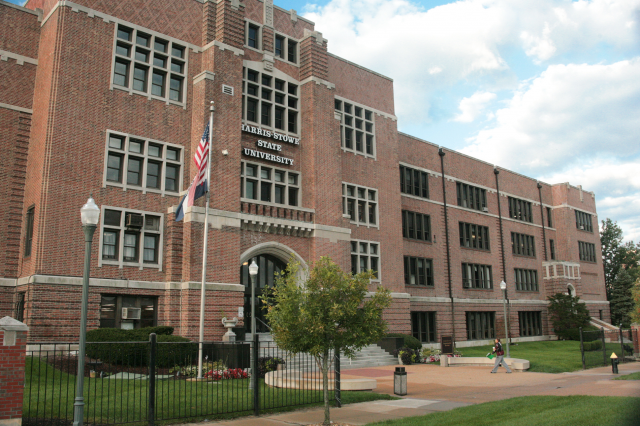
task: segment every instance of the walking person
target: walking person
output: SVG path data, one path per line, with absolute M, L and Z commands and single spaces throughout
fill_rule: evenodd
M 501 363 L 506 369 L 508 374 L 512 372 L 507 364 L 504 360 L 504 351 L 501 343 L 498 337 L 495 341 L 495 345 L 493 348 L 493 352 L 496 355 L 495 360 L 495 365 L 491 373 L 496 373 Z

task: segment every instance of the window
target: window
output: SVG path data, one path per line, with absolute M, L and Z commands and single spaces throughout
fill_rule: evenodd
M 403 210 L 402 213 L 402 229 L 404 238 L 412 239 L 422 241 L 431 241 L 430 217 L 429 215 Z
M 576 227 L 581 230 L 589 232 L 593 232 L 592 219 L 592 215 L 587 213 L 576 210 L 575 212 L 576 220 Z
M 343 214 L 349 215 L 352 223 L 377 226 L 377 190 L 351 184 L 343 183 Z
M 133 329 L 157 326 L 157 297 L 143 296 L 115 295 L 101 294 L 100 317 L 100 328 L 110 328 Z
M 341 112 L 341 124 L 340 128 L 341 134 L 341 145 L 343 150 L 371 157 L 375 157 L 376 153 L 375 142 L 375 129 L 372 111 L 358 105 L 343 100 L 335 99 L 335 110 Z
M 489 237 L 489 228 L 485 226 L 459 222 L 459 229 L 460 243 L 461 247 L 483 250 L 490 250 Z
M 596 244 L 579 241 L 579 259 L 582 261 L 592 262 L 596 262 L 595 245 Z
M 492 271 L 490 265 L 482 265 L 478 264 L 462 263 L 462 272 L 463 288 L 480 289 L 492 289 Z
M 510 218 L 532 223 L 533 222 L 532 211 L 532 203 L 527 201 L 511 197 L 508 197 L 509 213 Z
M 538 336 L 542 336 L 541 315 L 541 311 L 533 311 L 531 312 L 518 312 L 520 329 L 520 337 Z
M 101 255 L 99 267 L 103 264 L 116 264 L 122 266 L 161 267 L 161 252 L 162 226 L 163 216 L 159 214 L 133 211 L 127 211 L 110 207 L 105 207 L 102 217 Z
M 19 321 L 24 323 L 25 319 L 25 308 L 26 302 L 25 298 L 26 294 L 25 292 L 19 292 L 21 293 L 17 293 L 17 298 L 15 308 L 15 319 Z
M 512 253 L 518 255 L 531 257 L 535 257 L 535 248 L 534 237 L 529 235 L 511 232 L 511 236 L 512 248 Z
M 421 342 L 426 343 L 431 343 L 436 342 L 436 312 L 411 312 L 411 319 L 412 335 Z
M 30 256 L 32 247 L 33 231 L 34 226 L 34 222 L 35 206 L 32 206 L 28 208 L 25 219 L 25 231 L 24 254 L 25 257 Z
M 122 25 L 118 25 L 116 35 L 116 43 L 114 53 L 114 64 L 113 87 L 129 88 L 129 92 L 146 94 L 150 97 L 158 98 L 181 105 L 185 103 L 184 94 L 184 81 L 186 77 L 186 47 L 175 43 Z M 167 80 L 169 84 L 169 89 L 167 93 Z
M 351 241 L 351 257 L 352 273 L 355 274 L 366 271 L 371 270 L 374 272 L 376 281 L 380 280 L 379 267 L 380 262 L 379 243 L 375 242 L 355 240 L 356 241 Z
M 294 63 L 298 63 L 297 59 L 298 55 L 297 48 L 298 44 L 297 42 L 282 35 L 275 34 L 274 52 L 276 57 Z
M 293 63 L 297 63 L 297 42 L 294 41 L 288 38 L 287 43 L 287 48 L 288 56 L 287 54 L 288 61 Z
M 521 291 L 528 291 L 537 292 L 539 291 L 537 277 L 537 271 L 535 270 L 523 269 L 515 268 L 514 271 L 515 276 L 516 290 Z
M 427 172 L 400 165 L 400 173 L 401 193 L 412 195 L 427 199 L 429 198 L 428 176 Z
M 432 259 L 428 259 L 408 256 L 404 256 L 404 267 L 405 285 L 415 285 L 432 287 L 434 286 L 433 273 L 433 264 Z
M 178 196 L 180 186 L 182 159 L 182 148 L 178 146 L 119 133 L 109 132 L 107 138 L 106 154 L 107 158 L 104 178 L 107 185 L 118 186 L 128 189 L 139 189 L 145 192 L 161 192 L 162 194 Z
M 466 312 L 467 340 L 474 340 L 495 339 L 495 312 Z
M 247 33 L 246 45 L 255 49 L 260 49 L 259 43 L 260 27 L 256 25 L 248 23 L 247 26 Z
M 551 207 L 547 207 L 546 209 L 547 213 L 547 226 L 551 228 L 553 227 L 552 213 L 552 209 Z
M 457 197 L 458 206 L 481 211 L 488 211 L 486 196 L 486 190 L 478 187 L 459 182 L 456 183 Z
M 243 68 L 243 118 L 247 121 L 273 129 L 298 135 L 299 105 L 299 85 L 290 81 L 281 80 L 269 74 Z
M 551 260 L 555 260 L 556 258 L 555 248 L 555 244 L 553 239 L 551 239 L 550 242 L 550 254 Z
M 284 170 L 276 169 L 272 167 L 258 164 L 242 162 L 241 167 L 241 197 L 246 199 L 291 206 L 298 206 L 301 204 L 300 199 L 300 176 L 298 172 L 293 172 Z

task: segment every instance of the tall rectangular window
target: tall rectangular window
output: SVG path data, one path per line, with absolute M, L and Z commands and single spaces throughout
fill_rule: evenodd
M 579 259 L 582 261 L 592 262 L 596 262 L 595 244 L 586 242 L 578 241 L 579 251 Z
M 432 287 L 434 286 L 433 271 L 433 263 L 432 259 L 408 256 L 404 256 L 404 267 L 405 285 L 414 285 Z
M 351 184 L 343 183 L 343 214 L 349 215 L 352 223 L 360 223 L 366 225 L 377 225 L 378 210 L 377 191 L 376 189 L 369 188 Z
M 436 342 L 436 312 L 415 312 L 411 312 L 411 321 L 412 335 L 422 343 L 432 343 Z
M 460 246 L 462 247 L 483 250 L 490 250 L 489 233 L 489 228 L 486 226 L 459 222 L 459 232 Z
M 108 133 L 106 150 L 107 162 L 104 175 L 106 185 L 118 186 L 128 189 L 139 189 L 145 191 L 159 192 L 163 194 L 177 196 L 180 189 L 180 182 L 182 162 L 182 150 L 180 146 L 109 131 Z
M 484 189 L 460 182 L 456 182 L 457 202 L 459 206 L 480 211 L 488 211 L 486 195 L 486 190 Z
M 247 199 L 292 206 L 300 206 L 300 176 L 298 172 L 276 169 L 275 168 L 253 163 L 241 162 L 241 197 Z
M 26 293 L 24 292 L 21 292 L 17 293 L 17 298 L 15 308 L 15 319 L 19 321 L 24 323 L 25 319 Z
M 288 56 L 287 54 L 288 61 L 293 63 L 297 63 L 297 42 L 294 41 L 288 38 L 287 43 L 287 48 Z
M 462 263 L 462 272 L 463 288 L 480 289 L 492 289 L 492 270 L 490 265 L 485 265 L 466 263 Z
M 478 340 L 495 339 L 495 312 L 466 312 L 467 340 Z
M 583 230 L 589 232 L 593 232 L 592 215 L 581 211 L 575 210 L 576 221 L 576 225 L 577 229 Z
M 530 235 L 523 234 L 511 232 L 512 253 L 516 255 L 531 257 L 535 257 L 535 248 L 534 237 Z
M 152 97 L 181 105 L 185 103 L 183 84 L 186 77 L 186 47 L 177 43 L 171 42 L 153 34 L 118 24 L 116 35 L 116 45 L 114 51 L 114 63 L 113 86 L 129 89 L 130 93 L 150 94 Z M 167 92 L 167 80 L 169 85 Z
M 514 271 L 516 287 L 516 290 L 521 291 L 528 291 L 535 292 L 539 291 L 537 275 L 537 271 L 534 270 L 515 268 Z
M 412 195 L 423 198 L 428 199 L 429 197 L 428 174 L 427 172 L 400 165 L 400 173 L 401 193 Z
M 552 210 L 551 206 L 546 208 L 547 214 L 547 226 L 551 228 L 553 227 Z
M 247 38 L 246 42 L 247 46 L 257 49 L 260 49 L 259 44 L 259 39 L 260 27 L 256 25 L 252 24 L 248 24 L 247 37 Z
M 402 213 L 402 225 L 403 237 L 406 238 L 421 241 L 431 241 L 431 230 L 430 217 L 429 215 L 403 210 Z
M 556 258 L 555 247 L 555 243 L 553 239 L 550 239 L 549 243 L 550 245 L 550 256 L 551 260 L 555 260 Z
M 275 56 L 284 59 L 285 55 L 285 50 L 286 38 L 282 36 L 278 35 L 275 35 Z
M 509 213 L 510 218 L 523 221 L 533 223 L 532 207 L 532 203 L 528 201 L 523 200 L 511 197 L 508 197 Z
M 35 205 L 28 208 L 25 218 L 25 230 L 24 253 L 24 257 L 30 256 L 32 248 L 33 231 L 34 227 L 34 223 Z
M 541 311 L 522 311 L 517 313 L 519 317 L 520 335 L 521 337 L 538 336 L 542 336 L 542 330 Z
M 343 150 L 372 157 L 376 156 L 375 145 L 375 134 L 374 117 L 372 112 L 364 107 L 341 99 L 335 99 L 334 104 L 335 111 L 339 111 L 341 118 L 340 126 L 341 138 L 341 145 Z
M 380 275 L 379 271 L 380 263 L 379 242 L 357 240 L 353 240 L 351 243 L 351 259 L 352 273 L 355 274 L 366 271 L 371 270 L 374 272 L 376 281 L 380 280 Z

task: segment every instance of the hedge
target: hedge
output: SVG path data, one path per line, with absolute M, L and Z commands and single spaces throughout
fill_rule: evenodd
M 583 345 L 584 351 L 592 351 L 601 350 L 602 348 L 602 343 L 599 339 L 594 341 L 588 342 L 583 342 Z
M 402 337 L 404 340 L 404 346 L 405 346 L 411 349 L 418 350 L 422 348 L 422 345 L 420 341 L 414 337 L 410 335 L 408 335 L 397 333 L 390 333 L 385 336 L 386 337 Z
M 593 341 L 601 338 L 601 330 L 594 326 L 588 326 L 583 328 L 583 341 Z M 556 331 L 556 335 L 561 339 L 566 340 L 571 340 L 580 341 L 580 334 L 579 329 L 575 328 L 576 329 L 571 329 Z

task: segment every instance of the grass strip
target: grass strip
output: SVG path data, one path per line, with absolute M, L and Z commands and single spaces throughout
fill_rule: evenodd
M 640 380 L 640 372 L 637 372 L 618 377 L 617 377 L 613 380 Z

